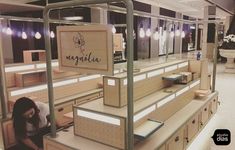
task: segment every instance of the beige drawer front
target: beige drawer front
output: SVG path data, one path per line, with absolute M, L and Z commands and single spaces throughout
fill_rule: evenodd
M 177 133 L 173 135 L 171 139 L 167 142 L 167 150 L 183 150 L 184 148 L 184 129 L 182 129 L 184 128 L 180 129 Z
M 84 103 L 84 102 L 88 101 L 99 98 L 100 97 L 100 93 L 95 93 L 87 96 L 81 97 L 83 98 L 76 99 L 76 104 Z
M 211 114 L 215 114 L 217 110 L 218 104 L 218 98 L 217 97 L 215 98 L 211 101 Z
M 199 114 L 197 114 L 191 119 L 190 120 L 187 124 L 187 130 L 186 141 L 187 143 L 190 142 L 197 133 L 199 130 Z
M 208 104 L 204 107 L 203 108 L 201 111 L 200 120 L 200 125 L 201 127 L 205 125 L 209 118 L 209 105 Z
M 72 107 L 74 103 L 74 101 L 71 102 L 69 102 L 55 107 L 55 114 L 57 121 L 61 124 L 65 124 L 69 122 L 70 122 L 72 121 L 64 117 L 64 114 L 74 111 L 72 109 Z
M 161 146 L 158 150 L 166 150 L 166 145 L 164 144 L 165 145 Z
M 57 143 L 58 142 L 53 142 L 49 140 L 44 138 L 44 143 L 43 141 L 44 145 L 44 149 L 47 150 L 73 150 L 73 149 L 61 144 Z

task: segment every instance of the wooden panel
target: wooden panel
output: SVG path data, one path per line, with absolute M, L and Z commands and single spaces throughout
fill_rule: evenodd
M 199 114 L 196 114 L 195 116 L 191 118 L 189 122 L 187 124 L 187 138 L 188 142 L 190 142 L 199 130 Z
M 73 149 L 67 146 L 60 144 L 56 142 L 53 142 L 49 140 L 46 138 L 45 137 L 43 142 L 44 144 L 44 149 L 47 150 L 73 150 Z
M 2 121 L 0 123 L 0 149 L 3 149 L 1 150 L 5 149 L 4 146 L 3 138 L 4 140 L 3 134 Z
M 104 93 L 104 104 L 107 105 L 118 107 L 120 106 L 120 79 L 116 78 L 115 80 L 115 78 L 103 77 Z
M 187 66 L 172 71 L 166 72 L 163 74 L 147 78 L 139 81 L 135 82 L 134 81 L 133 91 L 134 95 L 133 96 L 134 101 L 135 101 L 143 97 L 159 90 L 165 87 L 169 86 L 169 82 L 162 80 L 162 77 L 176 73 L 183 72 L 188 70 L 188 68 Z M 120 88 L 115 87 L 115 88 L 110 86 L 106 87 L 107 85 L 108 84 L 104 84 L 104 104 L 105 104 L 116 107 L 122 107 L 126 105 L 127 105 L 127 83 L 125 78 L 118 78 L 114 80 L 119 80 L 120 82 Z M 105 80 L 112 79 L 111 77 L 105 77 L 104 76 Z M 108 81 L 103 81 L 106 82 Z
M 46 71 L 29 71 L 31 72 L 27 72 L 23 73 L 25 72 L 16 73 L 15 77 L 16 81 L 16 86 L 18 87 L 22 87 L 35 85 L 45 83 L 46 81 Z
M 76 99 L 75 103 L 78 104 L 84 103 L 90 101 L 90 100 L 94 100 L 100 97 L 100 93 L 95 93 L 87 96 L 85 96 L 81 98 Z
M 218 97 L 214 98 L 211 102 L 211 106 L 212 104 L 211 109 L 211 114 L 215 114 L 217 110 L 218 102 Z
M 24 63 L 32 63 L 33 62 L 32 57 L 32 53 L 38 53 L 39 59 L 39 61 L 45 61 L 46 59 L 45 50 L 24 50 L 23 53 Z
M 6 72 L 6 84 L 7 88 L 14 87 L 16 86 L 15 79 L 15 73 L 11 72 Z
M 112 31 L 111 25 L 89 25 L 85 26 L 59 26 L 57 29 L 57 41 L 59 66 L 62 70 L 75 71 L 82 73 L 89 73 L 113 75 L 113 47 L 112 38 L 113 40 L 111 29 Z
M 191 72 L 195 72 L 199 74 L 200 76 L 201 74 L 201 61 L 195 60 L 190 60 L 189 63 L 189 71 Z
M 125 129 L 126 123 L 124 118 L 119 118 L 120 120 L 120 125 L 115 125 L 87 118 L 79 116 L 75 116 L 74 124 L 75 134 L 76 135 L 84 137 L 97 141 L 101 143 L 115 147 L 122 149 L 125 149 L 125 135 L 126 127 Z
M 184 129 L 182 129 L 184 128 L 180 129 L 177 133 L 173 135 L 169 141 L 167 143 L 167 150 L 183 150 L 184 148 Z
M 9 121 L 4 121 L 2 125 L 3 125 L 3 133 L 5 141 L 4 140 L 6 148 L 8 148 L 15 145 L 16 144 L 16 140 L 13 127 L 13 124 L 12 120 L 7 120 Z
M 208 77 L 208 61 L 207 60 L 203 60 L 202 62 L 201 60 L 201 84 L 200 89 L 206 90 L 210 89 L 209 88 L 208 82 L 209 84 Z
M 200 120 L 200 127 L 204 126 L 207 122 L 209 118 L 209 106 L 207 103 L 206 107 L 205 105 L 201 111 Z
M 70 102 L 60 105 L 61 106 L 56 106 L 55 109 L 55 114 L 56 118 L 59 123 L 59 124 L 63 125 L 61 124 L 66 124 L 70 122 L 72 122 L 72 120 L 65 117 L 64 118 L 64 114 L 71 112 L 72 112 L 72 107 L 74 103 L 74 101 L 71 102 Z
M 166 145 L 164 144 L 165 145 L 161 146 L 158 150 L 166 150 Z

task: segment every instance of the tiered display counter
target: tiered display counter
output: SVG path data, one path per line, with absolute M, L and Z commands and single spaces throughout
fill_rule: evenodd
M 134 74 L 134 121 L 135 149 L 142 149 L 181 150 L 185 149 L 195 136 L 205 125 L 211 116 L 216 112 L 217 106 L 217 92 L 210 93 L 199 99 L 195 99 L 195 91 L 199 90 L 206 90 L 210 91 L 210 77 L 208 77 L 208 72 L 206 60 L 199 61 L 191 60 L 178 60 L 139 69 L 139 72 Z M 74 118 L 74 126 L 58 132 L 58 137 L 52 139 L 48 136 L 44 138 L 44 145 L 46 150 L 57 149 L 114 149 L 126 149 L 127 133 L 127 112 L 126 73 L 103 77 L 104 89 L 104 98 L 100 98 L 96 100 L 82 104 L 73 106 L 73 115 L 67 113 L 67 117 Z M 163 78 L 175 74 L 179 74 L 182 72 L 193 72 L 194 76 L 193 80 L 183 84 L 177 84 Z

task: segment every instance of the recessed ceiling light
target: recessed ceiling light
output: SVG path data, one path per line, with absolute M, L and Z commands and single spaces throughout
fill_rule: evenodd
M 66 20 L 69 20 L 74 21 L 79 20 L 83 20 L 83 17 L 81 16 L 71 16 L 69 17 L 62 17 Z

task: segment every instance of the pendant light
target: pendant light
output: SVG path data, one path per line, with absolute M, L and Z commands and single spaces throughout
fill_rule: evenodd
M 51 38 L 55 38 L 55 33 L 52 31 L 50 31 L 50 36 Z
M 12 35 L 13 33 L 12 29 L 11 29 L 9 24 L 9 20 L 7 21 L 7 25 L 6 34 L 8 35 Z
M 146 36 L 149 37 L 150 37 L 152 33 L 151 34 L 150 24 L 148 28 L 146 31 Z
M 180 23 L 178 21 L 177 29 L 175 33 L 175 37 L 176 35 L 177 37 L 181 35 L 180 32 Z
M 112 28 L 112 33 L 115 34 L 116 33 L 116 29 L 114 25 Z
M 145 36 L 145 32 L 143 28 L 143 24 L 140 24 L 140 28 L 139 33 L 140 38 L 144 38 Z
M 171 28 L 170 37 L 173 38 L 175 34 L 174 31 L 173 27 Z
M 185 37 L 185 33 L 186 32 L 182 31 L 181 36 L 181 38 L 184 38 Z
M 37 31 L 34 36 L 36 39 L 41 39 L 41 35 L 39 31 Z
M 24 30 L 24 22 L 23 24 L 23 28 L 21 36 L 22 39 L 27 39 L 27 35 L 25 31 Z
M 155 32 L 153 36 L 154 40 L 159 40 L 159 30 L 157 26 Z

